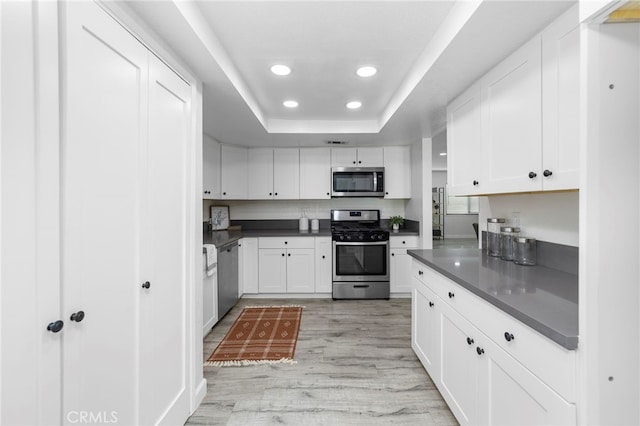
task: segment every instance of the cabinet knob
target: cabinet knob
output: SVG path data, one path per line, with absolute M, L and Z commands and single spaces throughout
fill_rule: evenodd
M 289 252 L 288 254 L 289 258 L 291 255 Z
M 451 299 L 455 297 L 455 294 L 452 292 L 448 292 L 448 297 Z
M 142 284 L 142 288 L 147 289 L 151 288 L 150 287 L 150 283 L 151 282 L 147 281 Z
M 356 164 L 356 161 L 353 161 L 353 164 Z
M 402 241 L 402 244 L 406 244 L 406 241 Z
M 57 321 L 49 323 L 47 327 L 47 330 L 53 333 L 57 333 L 62 330 L 62 329 L 64 325 L 63 321 L 59 320 L 57 320 Z
M 82 311 L 78 311 L 78 312 L 71 314 L 70 319 L 72 321 L 80 322 L 84 319 L 85 315 L 86 314 Z
M 388 195 L 390 193 L 386 192 L 385 191 L 385 195 Z
M 325 259 L 327 257 L 324 255 L 323 254 L 322 259 Z
M 391 256 L 395 256 L 395 253 L 392 253 Z
M 474 340 L 472 338 L 468 337 L 466 339 L 468 345 L 472 345 L 474 342 Z
M 223 191 L 223 195 L 226 195 L 228 193 L 224 192 Z
M 269 195 L 270 196 L 274 195 L 270 192 Z
M 505 340 L 509 342 L 516 338 L 514 336 L 512 333 L 506 332 L 504 334 Z
M 532 172 L 529 172 L 528 176 L 531 180 L 532 179 L 538 176 L 537 175 L 535 172 L 531 171 Z
M 476 351 L 478 355 L 483 355 L 484 353 L 484 349 L 479 347 L 478 348 L 477 346 Z
M 325 194 L 328 196 L 331 194 L 328 192 Z
M 429 301 L 431 302 L 429 302 L 429 307 L 433 307 L 434 306 L 434 302 Z
M 286 240 L 284 243 L 285 245 L 289 243 L 287 242 Z
M 362 162 L 363 161 L 358 161 L 358 164 L 361 164 Z
M 479 183 L 476 179 L 475 181 L 474 179 L 473 184 L 475 186 L 479 185 Z
M 284 257 L 285 255 L 283 252 L 281 256 Z
M 423 271 L 419 270 L 418 273 L 419 275 L 423 275 Z
M 278 193 L 276 192 L 273 194 L 276 196 L 278 196 Z
M 547 169 L 546 168 L 543 172 L 543 176 L 546 177 L 548 177 L 552 175 L 552 171 L 551 171 Z

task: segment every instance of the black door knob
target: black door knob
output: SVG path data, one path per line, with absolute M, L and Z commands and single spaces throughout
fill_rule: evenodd
M 433 307 L 434 305 L 434 303 L 430 301 L 429 303 L 429 307 Z
M 82 311 L 78 311 L 78 312 L 71 314 L 70 319 L 72 321 L 80 322 L 84 319 L 85 315 L 86 314 Z
M 151 282 L 147 281 L 142 284 L 142 288 L 147 289 L 151 288 L 150 287 L 150 283 Z
M 474 342 L 474 340 L 472 338 L 468 337 L 466 339 L 468 345 L 472 345 Z
M 548 177 L 552 175 L 552 171 L 551 171 L 547 169 L 546 168 L 543 172 L 543 176 L 546 177 Z
M 474 186 L 476 186 L 480 183 L 476 180 L 474 180 L 473 183 Z
M 504 334 L 505 340 L 509 342 L 513 340 L 515 338 L 513 334 L 508 332 L 505 332 Z
M 484 349 L 479 347 L 477 347 L 476 350 L 477 354 L 480 355 L 484 354 Z
M 47 329 L 49 331 L 55 333 L 57 333 L 62 330 L 62 329 L 64 325 L 63 321 L 59 320 L 56 321 L 48 324 Z
M 531 179 L 535 178 L 538 175 L 535 172 L 531 171 L 530 173 L 529 171 L 528 177 Z
M 455 296 L 455 294 L 451 292 L 448 292 L 448 297 L 450 298 L 454 298 Z

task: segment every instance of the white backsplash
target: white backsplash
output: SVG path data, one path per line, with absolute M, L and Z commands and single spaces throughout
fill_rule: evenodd
M 405 216 L 405 200 L 391 200 L 372 198 L 336 198 L 338 199 L 320 200 L 224 200 L 217 201 L 203 200 L 203 220 L 208 220 L 210 216 L 210 205 L 230 206 L 230 216 L 232 220 L 263 220 L 286 219 L 297 219 L 301 217 L 303 209 L 307 218 L 330 219 L 330 209 L 381 209 L 381 218 L 388 218 L 394 215 Z
M 572 192 L 540 193 L 529 194 L 497 195 L 480 198 L 480 207 L 479 224 L 480 230 L 487 230 L 487 217 L 501 217 L 507 219 L 507 223 L 511 224 L 514 211 L 519 214 L 520 226 L 522 230 L 521 235 L 549 242 L 577 247 L 578 243 L 579 219 L 579 194 L 576 190 Z

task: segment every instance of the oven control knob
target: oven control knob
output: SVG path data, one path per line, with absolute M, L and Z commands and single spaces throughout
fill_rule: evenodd
M 375 234 L 372 234 L 370 237 L 371 240 L 375 240 L 376 238 Z
M 364 238 L 364 236 L 363 235 L 359 235 L 359 240 L 363 240 Z
M 346 238 L 347 240 L 351 240 L 351 236 L 349 234 Z
M 381 234 L 379 236 L 378 234 L 378 239 L 381 240 L 383 240 L 384 236 L 385 235 Z
M 343 235 L 341 235 L 339 236 L 340 240 L 344 240 L 345 239 Z

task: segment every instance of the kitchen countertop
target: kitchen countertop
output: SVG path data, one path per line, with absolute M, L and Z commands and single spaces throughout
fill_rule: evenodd
M 408 254 L 448 278 L 569 350 L 577 349 L 578 341 L 578 276 L 539 265 L 533 266 L 523 266 L 488 256 L 484 250 L 475 249 L 464 249 L 408 250 Z

